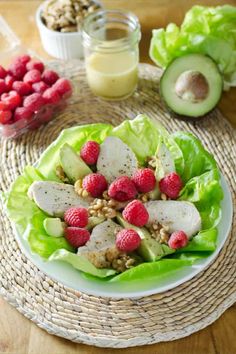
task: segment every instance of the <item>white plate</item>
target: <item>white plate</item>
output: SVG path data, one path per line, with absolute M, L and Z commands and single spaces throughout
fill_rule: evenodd
M 222 201 L 222 217 L 218 227 L 218 236 L 217 247 L 213 254 L 207 258 L 199 260 L 195 265 L 186 267 L 165 278 L 166 279 L 158 282 L 153 280 L 152 281 L 123 283 L 116 284 L 114 283 L 97 282 L 93 280 L 88 280 L 82 277 L 80 272 L 67 263 L 61 261 L 45 262 L 36 254 L 31 254 L 28 243 L 16 232 L 16 237 L 22 251 L 39 269 L 55 280 L 71 288 L 91 295 L 118 298 L 135 298 L 163 292 L 171 289 L 189 280 L 205 269 L 217 256 L 224 244 L 228 236 L 231 226 L 233 210 L 232 203 L 231 193 L 224 177 L 222 175 L 221 180 L 222 186 L 224 193 L 224 198 Z

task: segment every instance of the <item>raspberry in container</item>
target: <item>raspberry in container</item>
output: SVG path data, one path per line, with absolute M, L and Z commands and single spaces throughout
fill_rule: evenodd
M 37 129 L 41 125 L 50 121 L 56 114 L 64 109 L 68 100 L 72 93 L 72 85 L 69 80 L 50 68 L 50 63 L 46 66 L 42 59 L 32 52 L 22 46 L 20 41 L 12 31 L 4 19 L 0 15 L 0 51 L 1 49 L 0 58 L 0 136 L 4 138 L 15 138 L 31 130 Z

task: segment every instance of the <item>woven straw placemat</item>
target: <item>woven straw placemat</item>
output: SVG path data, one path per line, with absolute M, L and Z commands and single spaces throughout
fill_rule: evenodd
M 138 299 L 116 299 L 91 296 L 74 291 L 52 280 L 38 269 L 21 253 L 15 239 L 10 222 L 4 213 L 1 215 L 0 232 L 0 293 L 5 299 L 36 324 L 50 333 L 78 342 L 105 347 L 125 347 L 174 340 L 188 335 L 205 327 L 217 319 L 236 299 L 236 238 L 235 232 L 236 224 L 235 215 L 231 234 L 216 260 L 207 269 L 191 280 L 167 292 Z M 172 118 L 163 106 L 158 93 L 160 70 L 152 66 L 140 64 L 140 81 L 138 90 L 132 97 L 124 101 L 113 103 L 99 100 L 90 93 L 86 82 L 84 68 L 76 62 L 72 62 L 62 69 L 72 77 L 77 91 L 72 103 L 66 110 L 51 123 L 14 141 L 1 141 L 0 158 L 1 174 L 0 181 L 1 189 L 5 192 L 20 173 L 25 165 L 35 163 L 44 149 L 56 138 L 62 129 L 79 124 L 98 122 L 108 122 L 116 125 L 126 118 L 133 118 L 139 113 L 145 113 L 159 121 L 171 132 L 178 130 L 190 131 L 198 137 L 209 151 L 213 153 L 223 174 L 226 178 L 233 194 L 233 200 L 235 205 L 235 163 L 236 159 L 234 130 L 218 111 L 212 112 L 207 118 L 195 123 L 186 122 Z

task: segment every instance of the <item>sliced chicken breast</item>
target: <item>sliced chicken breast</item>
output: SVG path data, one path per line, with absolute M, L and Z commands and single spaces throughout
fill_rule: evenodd
M 135 171 L 138 167 L 138 163 L 137 159 L 135 155 L 128 145 L 126 144 L 120 139 L 116 137 L 111 136 L 106 138 L 100 146 L 100 152 L 97 163 L 97 168 L 100 173 L 104 175 L 109 183 L 113 181 L 118 177 L 125 175 L 129 177 L 133 175 Z
M 79 196 L 75 191 L 72 185 L 54 182 L 48 181 L 35 181 L 30 187 L 28 191 L 28 195 L 30 199 L 34 200 L 34 201 L 38 207 L 50 216 L 61 217 L 63 216 L 65 211 L 71 207 L 83 207 L 88 208 L 89 204 L 89 200 L 87 200 Z
M 78 248 L 77 254 L 85 256 L 91 262 L 98 268 L 105 268 L 110 266 L 112 258 L 116 258 L 119 253 L 115 245 L 116 233 L 120 231 L 122 227 L 111 220 L 108 220 L 96 226 L 95 226 L 91 234 L 90 240 L 86 244 L 85 246 Z
M 199 213 L 195 205 L 189 202 L 181 201 L 176 201 L 169 200 L 165 201 L 151 201 L 144 204 L 149 214 L 148 226 L 154 223 L 158 223 L 168 225 L 170 232 L 180 230 L 184 231 L 189 238 L 197 233 L 201 228 L 201 218 Z

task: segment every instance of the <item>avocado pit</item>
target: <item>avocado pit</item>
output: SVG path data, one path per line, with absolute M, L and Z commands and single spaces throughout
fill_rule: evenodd
M 201 72 L 189 70 L 182 73 L 181 73 L 176 82 L 175 87 L 175 91 L 178 97 L 185 101 L 191 102 L 192 103 L 196 103 L 204 101 L 208 96 L 209 92 L 209 86 L 208 82 L 206 78 Z

